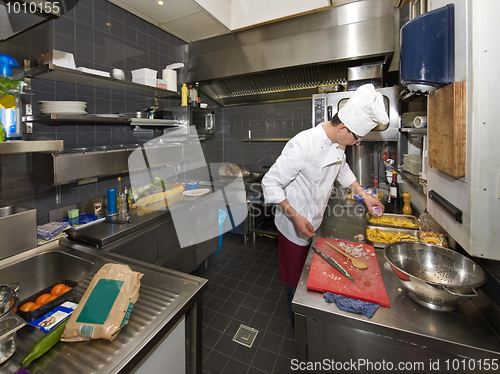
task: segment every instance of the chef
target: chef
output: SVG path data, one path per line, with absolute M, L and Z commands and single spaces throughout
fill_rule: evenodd
M 313 236 L 320 225 L 334 185 L 335 180 L 362 197 L 366 206 L 372 214 L 375 206 L 384 207 L 378 199 L 366 193 L 357 181 L 355 176 L 346 162 L 345 147 L 349 145 L 359 145 L 362 138 L 378 125 L 385 125 L 389 121 L 381 94 L 377 92 L 372 84 L 366 84 L 357 89 L 348 101 L 330 121 L 321 123 L 316 127 L 300 132 L 286 144 L 281 154 L 262 180 L 263 191 L 266 203 L 277 204 L 275 221 L 278 231 L 279 268 L 281 280 L 287 285 L 290 318 L 293 326 L 293 315 L 291 304 Z

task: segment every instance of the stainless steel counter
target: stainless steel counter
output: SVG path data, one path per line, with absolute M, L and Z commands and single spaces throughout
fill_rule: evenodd
M 47 286 L 49 275 L 43 273 L 48 269 L 36 269 L 30 274 L 7 270 L 35 257 L 55 252 L 61 257 L 69 256 L 91 264 L 90 271 L 73 275 L 78 282 L 76 302 L 79 301 L 96 272 L 106 263 L 123 263 L 144 274 L 141 280 L 140 296 L 132 311 L 129 322 L 112 342 L 104 340 L 96 340 L 74 343 L 57 343 L 46 355 L 32 363 L 29 369 L 31 373 L 71 373 L 78 374 L 99 373 L 106 374 L 131 372 L 176 324 L 185 314 L 189 315 L 190 340 L 190 355 L 191 373 L 201 373 L 201 296 L 207 286 L 207 280 L 145 263 L 114 254 L 95 250 L 63 239 L 60 243 L 50 243 L 0 261 L 0 279 L 3 283 L 20 282 L 22 288 L 25 281 L 35 280 L 41 289 Z M 17 371 L 17 366 L 21 359 L 31 347 L 44 334 L 39 330 L 29 325 L 18 331 L 18 347 L 14 355 L 0 367 L 1 373 L 13 373 Z M 62 269 L 70 274 L 70 269 Z
M 96 246 L 100 248 L 104 247 L 126 236 L 136 232 L 168 218 L 172 216 L 168 209 L 160 211 L 152 211 L 141 215 L 140 210 L 130 211 L 131 223 L 118 224 L 101 221 L 74 228 L 68 231 L 68 236 L 75 241 Z
M 482 372 L 476 361 L 473 370 L 469 370 L 469 358 L 478 359 L 495 359 L 500 362 L 500 340 L 474 303 L 470 301 L 463 304 L 454 312 L 443 312 L 433 311 L 418 304 L 410 298 L 406 291 L 400 284 L 390 268 L 386 267 L 382 249 L 376 249 L 377 258 L 389 298 L 392 307 L 380 307 L 370 320 L 359 314 L 340 311 L 335 305 L 324 301 L 322 293 L 308 290 L 306 286 L 313 254 L 310 250 L 292 305 L 295 314 L 296 332 L 296 352 L 299 360 L 305 362 L 332 359 L 341 362 L 352 360 L 366 360 L 378 363 L 384 361 L 394 363 L 395 368 L 399 363 L 416 362 L 424 362 L 423 372 L 434 371 L 430 367 L 431 363 L 440 362 L 440 370 L 449 368 L 449 372 Z M 345 201 L 332 199 L 317 237 L 334 237 L 353 241 L 353 236 L 364 232 L 366 222 L 363 209 L 358 203 L 348 208 Z M 466 357 L 466 370 L 458 370 L 450 364 Z M 491 303 L 483 292 L 479 290 L 480 305 Z M 358 367 L 359 372 L 374 372 L 365 367 Z M 414 367 L 410 370 L 400 370 L 400 372 L 421 372 Z

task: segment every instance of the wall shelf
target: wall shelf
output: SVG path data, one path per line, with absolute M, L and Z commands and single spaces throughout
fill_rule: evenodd
M 20 140 L 16 141 L 12 141 L 0 142 L 0 154 L 9 154 L 18 153 L 35 152 L 52 151 L 56 151 L 63 150 L 63 140 L 55 140 L 33 141 L 27 141 Z
M 56 125 L 60 123 L 96 123 L 117 124 L 121 124 L 137 126 L 149 126 L 172 127 L 179 126 L 182 122 L 178 120 L 157 119 L 137 118 L 132 118 L 120 115 L 104 115 L 97 114 L 79 115 L 57 114 L 41 114 L 39 115 L 27 116 L 22 118 L 23 122 L 33 123 L 33 122 Z
M 287 142 L 292 139 L 290 138 L 249 138 L 245 139 L 242 139 L 242 142 Z
M 111 77 L 106 77 L 88 73 L 82 72 L 78 70 L 57 66 L 53 64 L 48 64 L 25 71 L 23 75 L 17 75 L 14 79 L 32 78 L 45 79 L 94 87 L 118 91 L 157 98 L 178 98 L 179 94 L 176 92 L 123 80 L 119 80 Z
M 422 135 L 427 135 L 427 128 L 401 128 L 398 130 L 402 133 L 404 133 L 412 135 L 419 135 L 424 136 Z

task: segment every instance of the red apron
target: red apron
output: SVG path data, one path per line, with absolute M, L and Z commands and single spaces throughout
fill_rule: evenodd
M 291 287 L 297 287 L 300 276 L 301 275 L 306 258 L 309 251 L 310 245 L 302 246 L 296 244 L 287 239 L 282 233 L 278 231 L 279 266 L 280 278 L 285 284 Z

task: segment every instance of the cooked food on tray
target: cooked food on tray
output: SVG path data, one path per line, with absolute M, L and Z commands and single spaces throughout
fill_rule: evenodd
M 415 223 L 404 219 L 397 219 L 386 217 L 383 215 L 381 216 L 372 216 L 369 221 L 370 223 L 375 224 L 379 224 L 393 226 L 405 227 L 412 228 L 418 228 L 418 224 Z
M 403 234 L 400 232 L 390 232 L 384 231 L 376 228 L 374 229 L 368 229 L 366 230 L 369 241 L 375 242 L 392 243 L 400 241 L 420 241 L 417 237 L 407 234 Z

